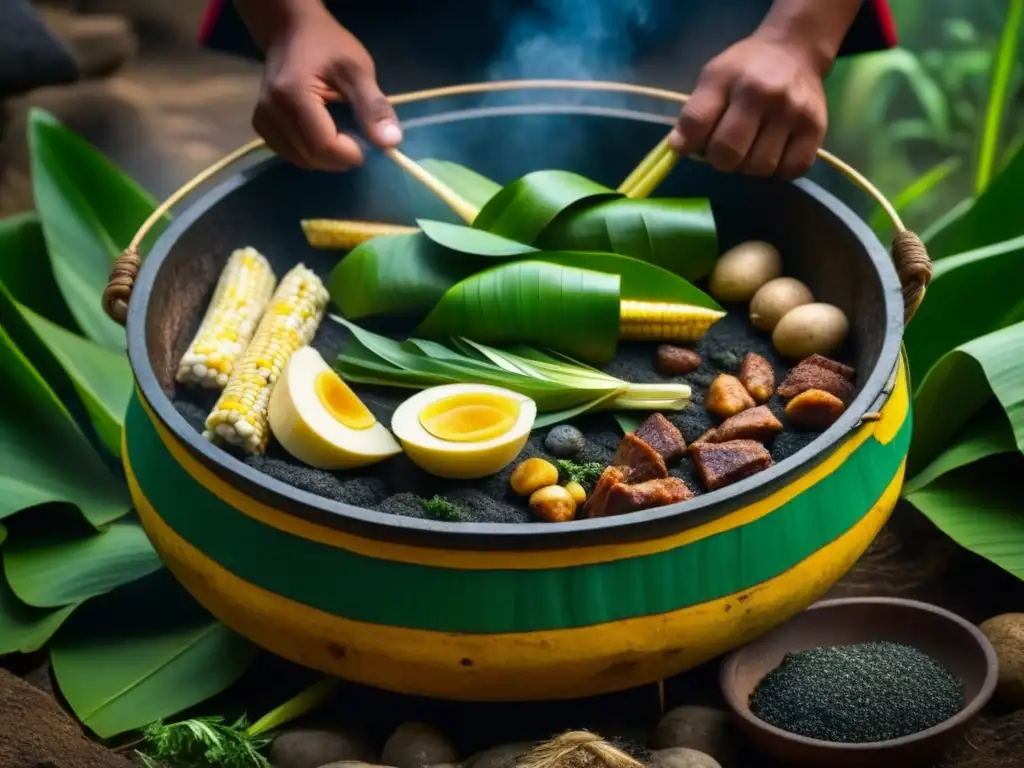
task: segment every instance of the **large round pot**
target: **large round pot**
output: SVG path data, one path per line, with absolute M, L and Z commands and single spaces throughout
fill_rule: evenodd
M 200 196 L 154 243 L 134 286 L 127 322 L 130 357 L 138 385 L 126 422 L 124 459 L 134 500 L 147 531 L 171 571 L 205 607 L 236 631 L 283 657 L 343 678 L 410 694 L 467 700 L 528 700 L 581 697 L 656 681 L 686 670 L 756 637 L 812 603 L 852 566 L 886 521 L 899 493 L 912 428 L 906 374 L 900 351 L 905 306 L 900 280 L 885 248 L 849 209 L 813 182 L 788 183 L 718 174 L 702 163 L 684 161 L 658 194 L 707 196 L 712 200 L 723 248 L 757 236 L 776 242 L 787 255 L 787 270 L 850 316 L 858 369 L 864 376 L 859 395 L 839 421 L 807 447 L 769 470 L 717 492 L 677 505 L 611 518 L 551 524 L 496 525 L 435 522 L 394 516 L 326 500 L 265 476 L 202 439 L 173 407 L 174 372 L 230 249 L 249 243 L 268 255 L 279 274 L 300 258 L 325 274 L 337 257 L 309 250 L 296 221 L 315 216 L 412 221 L 397 188 L 402 176 L 383 158 L 349 174 L 310 174 L 270 158 L 252 164 Z M 681 96 L 625 86 L 551 86 L 483 93 L 489 86 L 399 97 L 409 156 L 444 156 L 504 182 L 538 167 L 566 168 L 614 186 L 670 125 Z

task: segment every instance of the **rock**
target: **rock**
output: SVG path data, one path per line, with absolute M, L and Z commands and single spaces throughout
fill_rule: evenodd
M 660 750 L 683 747 L 708 754 L 724 766 L 729 766 L 735 763 L 738 757 L 738 737 L 730 715 L 726 712 L 714 708 L 702 706 L 681 706 L 671 710 L 662 717 L 651 736 L 650 745 L 653 750 Z
M 441 731 L 427 724 L 415 722 L 408 722 L 399 726 L 384 745 L 381 759 L 384 764 L 398 768 L 423 768 L 444 763 L 454 763 L 458 761 L 458 753 L 451 741 Z
M 340 728 L 335 730 L 298 728 L 284 731 L 274 739 L 269 752 L 269 759 L 274 768 L 316 768 L 333 763 L 347 762 L 375 764 L 379 758 L 363 732 L 354 728 Z
M 979 627 L 989 640 L 995 650 L 999 666 L 996 696 L 1006 704 L 1015 708 L 1024 708 L 1024 613 L 1012 613 L 997 616 L 986 620 Z
M 650 756 L 650 768 L 722 768 L 721 764 L 712 757 L 700 751 L 683 747 L 677 747 L 653 751 Z
M 474 754 L 464 763 L 463 768 L 513 768 L 517 760 L 537 745 L 533 742 L 514 742 L 493 747 Z
M 553 427 L 546 437 L 544 445 L 547 451 L 560 458 L 572 458 L 581 453 L 586 446 L 586 438 L 580 430 L 570 425 L 563 424 Z

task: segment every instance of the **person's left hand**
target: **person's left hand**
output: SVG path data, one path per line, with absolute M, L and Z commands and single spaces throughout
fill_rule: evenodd
M 756 34 L 732 46 L 710 61 L 703 69 L 695 89 L 682 111 L 670 138 L 673 148 L 684 154 L 703 154 L 716 170 L 791 179 L 804 175 L 811 167 L 825 135 L 827 126 L 827 109 L 822 80 L 825 71 L 810 51 L 790 43 L 760 38 Z

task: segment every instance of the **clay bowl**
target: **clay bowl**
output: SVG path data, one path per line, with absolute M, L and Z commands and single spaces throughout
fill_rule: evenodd
M 953 613 L 927 603 L 891 598 L 853 598 L 821 601 L 766 635 L 732 653 L 722 665 L 720 680 L 722 691 L 744 732 L 757 748 L 787 763 L 819 766 L 906 767 L 929 764 L 941 757 L 991 698 L 997 681 L 997 660 L 992 646 L 978 628 Z M 932 728 L 899 739 L 851 744 L 827 742 L 793 734 L 769 725 L 750 713 L 749 698 L 761 680 L 780 664 L 785 654 L 825 646 L 843 645 L 885 640 L 915 647 L 942 663 L 963 685 L 965 706 L 957 715 Z

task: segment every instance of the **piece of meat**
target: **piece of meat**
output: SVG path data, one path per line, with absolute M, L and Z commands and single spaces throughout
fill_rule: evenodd
M 705 434 L 709 442 L 721 443 L 737 440 L 752 440 L 763 443 L 783 431 L 783 425 L 767 406 L 762 405 L 742 412 L 724 421 L 721 425 Z
M 849 402 L 855 394 L 855 388 L 851 382 L 835 371 L 816 365 L 805 360 L 792 369 L 778 388 L 778 394 L 784 399 L 788 400 L 808 390 L 815 389 L 830 393 L 844 402 Z
M 634 433 L 627 433 L 620 443 L 612 461 L 613 465 L 628 468 L 630 482 L 640 482 L 651 479 L 668 477 L 668 473 L 665 461 L 659 453 L 649 444 L 640 438 Z
M 816 389 L 809 389 L 797 395 L 788 402 L 785 412 L 788 419 L 796 428 L 811 431 L 823 431 L 835 423 L 845 410 L 846 406 L 839 398 L 828 392 Z
M 694 446 L 709 442 L 715 442 L 716 430 L 714 427 L 706 431 L 702 434 L 694 441 L 690 445 L 688 449 L 692 455 Z
M 808 356 L 803 362 L 827 369 L 837 373 L 849 381 L 853 382 L 855 374 L 855 369 L 851 367 L 817 353 Z
M 756 405 L 753 399 L 739 379 L 727 374 L 722 374 L 715 378 L 709 388 L 705 397 L 705 409 L 711 414 L 721 419 L 725 419 Z
M 643 422 L 635 432 L 636 437 L 650 445 L 663 459 L 668 464 L 684 454 L 686 450 L 685 440 L 678 428 L 674 425 L 661 413 L 654 413 Z
M 585 503 L 582 512 L 585 517 L 597 517 L 604 516 L 603 511 L 607 505 L 609 492 L 614 485 L 626 482 L 629 477 L 629 468 L 611 465 L 605 468 L 595 485 L 594 489 Z
M 694 447 L 691 453 L 706 489 L 712 491 L 722 488 L 768 468 L 773 464 L 770 454 L 762 444 L 752 440 L 735 440 L 721 443 L 705 442 Z
M 602 510 L 602 514 L 593 514 L 594 517 L 616 515 L 673 504 L 692 498 L 694 494 L 684 481 L 675 477 L 667 477 L 634 484 L 618 483 L 611 486 L 607 495 L 607 501 Z
M 775 378 L 774 371 L 770 363 L 763 357 L 754 353 L 748 353 L 741 364 L 740 380 L 757 404 L 765 404 L 771 397 L 775 388 Z
M 673 376 L 684 375 L 692 372 L 700 366 L 702 359 L 695 350 L 668 344 L 663 344 L 658 346 L 656 353 L 656 365 L 658 372 L 665 376 Z

